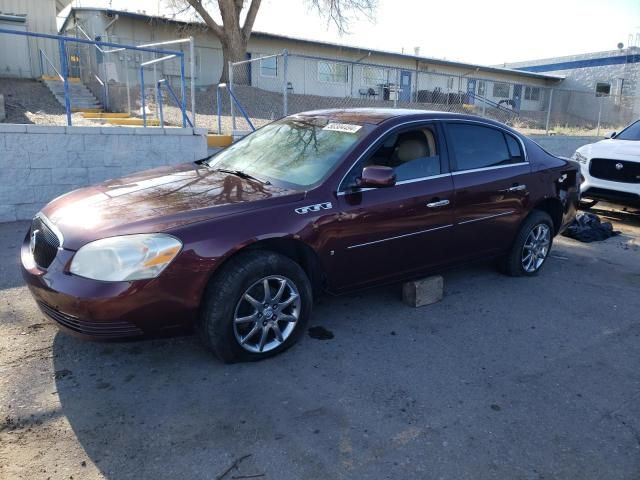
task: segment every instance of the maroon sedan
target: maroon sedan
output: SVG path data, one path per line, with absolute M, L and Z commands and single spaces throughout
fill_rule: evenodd
M 314 294 L 323 291 L 338 293 L 412 278 L 477 259 L 498 257 L 505 273 L 518 277 L 537 274 L 548 256 L 554 238 L 574 216 L 579 194 L 579 172 L 572 162 L 552 156 L 535 143 L 504 125 L 472 116 L 410 110 L 329 110 L 297 114 L 270 124 L 206 160 L 152 170 L 71 192 L 52 201 L 36 216 L 22 247 L 23 276 L 42 311 L 67 331 L 94 339 L 111 339 L 174 332 L 193 326 L 206 345 L 226 362 L 261 359 L 286 349 L 300 337 L 310 319 Z

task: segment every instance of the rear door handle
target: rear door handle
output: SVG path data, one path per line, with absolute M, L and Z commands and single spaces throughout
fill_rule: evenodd
M 446 206 L 450 204 L 450 201 L 446 199 L 442 200 L 428 203 L 425 205 L 430 208 L 436 208 Z
M 506 192 L 511 192 L 522 191 L 526 190 L 527 186 L 523 184 L 521 185 L 516 185 L 501 191 Z

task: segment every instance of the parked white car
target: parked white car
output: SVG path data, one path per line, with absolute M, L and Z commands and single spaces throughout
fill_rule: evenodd
M 580 147 L 571 158 L 579 163 L 584 180 L 581 186 L 581 195 L 583 199 L 590 199 L 592 203 L 583 202 L 585 206 L 592 206 L 599 200 L 607 200 L 627 204 L 640 202 L 640 119 L 618 133 L 614 132 L 608 135 L 607 139 Z

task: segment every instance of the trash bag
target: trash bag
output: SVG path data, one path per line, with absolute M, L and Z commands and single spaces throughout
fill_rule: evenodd
M 583 242 L 588 243 L 596 241 L 602 241 L 613 236 L 620 234 L 620 232 L 614 230 L 611 222 L 601 222 L 599 217 L 591 213 L 579 212 L 574 220 L 566 229 L 563 233 L 563 235 L 577 240 Z

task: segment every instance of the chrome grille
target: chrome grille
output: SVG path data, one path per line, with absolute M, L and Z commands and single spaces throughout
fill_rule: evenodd
M 635 162 L 609 159 L 595 158 L 591 160 L 589 172 L 593 177 L 611 181 L 629 183 L 640 183 L 640 162 Z
M 37 265 L 42 268 L 48 268 L 56 257 L 58 249 L 61 245 L 60 240 L 47 224 L 39 217 L 35 217 L 32 222 L 30 233 L 30 242 L 32 254 Z

